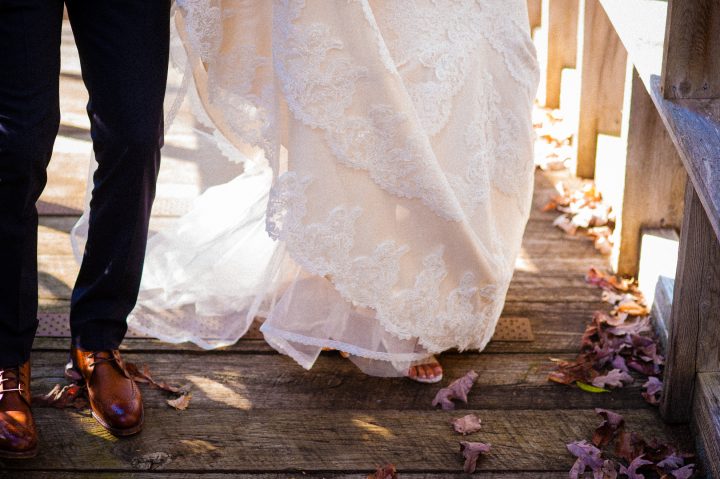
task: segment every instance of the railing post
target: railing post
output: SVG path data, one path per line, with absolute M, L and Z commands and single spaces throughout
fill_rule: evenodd
M 720 367 L 720 358 L 718 353 L 720 346 L 720 245 L 702 204 L 689 178 L 687 180 L 685 202 L 685 214 L 681 230 L 680 246 L 670 322 L 665 374 L 665 389 L 660 411 L 667 422 L 686 422 L 690 419 L 697 372 L 718 371 Z
M 720 151 L 709 151 L 707 146 L 719 136 L 716 127 L 702 127 L 710 121 L 720 122 L 720 114 L 709 113 L 706 120 L 691 110 L 700 107 L 706 112 L 719 111 L 720 93 L 720 3 L 716 0 L 669 0 L 662 73 L 660 84 L 664 97 L 676 110 L 682 105 L 689 110 L 680 113 L 679 120 L 693 123 L 686 118 L 701 118 L 694 123 L 698 135 L 705 134 L 706 140 L 690 147 L 686 166 L 692 178 L 688 180 L 678 262 L 666 356 L 665 389 L 660 411 L 667 422 L 683 422 L 701 417 L 704 411 L 692 411 L 693 405 L 704 404 L 698 399 L 697 374 L 704 372 L 720 373 L 720 244 L 713 223 L 717 224 L 717 217 L 712 217 L 718 194 L 717 185 L 710 181 L 717 173 Z M 717 438 L 717 432 L 708 437 Z M 700 423 L 698 427 L 710 427 Z
M 563 68 L 576 68 L 577 46 L 578 0 L 542 0 L 542 21 L 545 25 L 545 33 L 547 37 L 547 56 L 545 86 L 545 106 L 551 108 L 560 108 L 561 78 Z
M 578 61 L 580 82 L 580 108 L 575 143 L 577 163 L 575 175 L 585 178 L 594 178 L 598 132 L 618 136 L 621 132 L 623 96 L 626 75 L 627 53 L 601 5 L 599 0 L 581 0 L 580 10 L 583 14 L 579 26 L 582 30 L 578 36 Z
M 720 98 L 720 2 L 716 0 L 669 0 L 661 85 L 665 99 L 684 99 L 693 98 L 697 99 Z

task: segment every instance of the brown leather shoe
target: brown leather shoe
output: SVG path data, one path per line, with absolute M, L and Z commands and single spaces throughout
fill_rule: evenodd
M 18 368 L 0 368 L 0 458 L 29 458 L 37 456 L 38 442 L 36 429 L 30 406 L 31 402 L 30 381 L 31 369 L 29 360 Z
M 119 351 L 82 351 L 74 347 L 70 350 L 73 367 L 80 375 L 86 384 L 93 417 L 112 434 L 118 436 L 127 436 L 135 434 L 142 430 L 144 419 L 144 412 L 141 394 L 138 387 L 127 372 Z

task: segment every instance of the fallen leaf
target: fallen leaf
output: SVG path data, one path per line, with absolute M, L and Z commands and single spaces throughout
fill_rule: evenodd
M 653 405 L 659 405 L 662 392 L 663 388 L 663 383 L 657 377 L 651 376 L 642 386 L 645 390 L 642 394 L 647 402 Z
M 186 410 L 189 406 L 190 402 L 192 398 L 192 393 L 185 393 L 174 399 L 170 399 L 166 400 L 167 404 L 172 407 L 178 410 Z
M 596 393 L 606 393 L 610 392 L 610 391 L 601 387 L 598 387 L 590 385 L 580 381 L 576 381 L 576 385 L 582 390 L 587 392 Z
M 570 479 L 578 479 L 583 477 L 585 471 L 588 467 L 594 472 L 602 469 L 604 465 L 604 461 L 601 457 L 601 451 L 591 444 L 584 440 L 570 443 L 566 445 L 568 451 L 576 457 L 576 461 L 572 467 L 569 474 Z
M 63 386 L 56 384 L 51 391 L 44 395 L 39 395 L 33 396 L 32 400 L 33 406 L 52 407 L 60 409 L 71 407 L 77 409 L 84 409 L 88 404 L 86 387 L 73 384 Z
M 617 465 L 613 461 L 609 460 L 605 460 L 601 469 L 594 474 L 594 479 L 617 479 Z
M 593 386 L 600 388 L 611 387 L 622 387 L 626 384 L 631 384 L 634 380 L 630 375 L 625 372 L 618 369 L 613 369 L 604 375 L 596 377 L 592 382 Z
M 603 447 L 611 442 L 617 433 L 625 424 L 624 418 L 620 414 L 604 409 L 596 408 L 595 412 L 603 418 L 603 421 L 595 430 L 592 441 L 593 444 L 598 447 Z
M 618 439 L 615 445 L 615 454 L 629 462 L 632 461 L 643 453 L 647 444 L 638 434 L 634 432 L 621 431 L 617 434 Z
M 456 432 L 464 435 L 473 433 L 479 431 L 481 428 L 481 421 L 476 414 L 470 414 L 463 417 L 453 420 L 453 427 Z
M 144 364 L 142 373 L 134 363 L 125 363 L 125 368 L 126 370 L 134 381 L 142 383 L 147 383 L 166 392 L 177 393 L 185 392 L 182 387 L 170 385 L 163 381 L 159 381 L 154 380 L 150 373 L 149 367 Z
M 475 472 L 480 454 L 489 452 L 491 448 L 491 445 L 478 442 L 468 442 L 464 441 L 460 443 L 460 450 L 465 459 L 464 468 L 464 472 L 469 473 Z
M 395 465 L 389 464 L 384 466 L 377 469 L 376 472 L 371 474 L 367 476 L 367 479 L 397 479 L 398 477 L 397 471 Z
M 689 464 L 673 471 L 670 473 L 677 479 L 690 479 L 694 473 L 695 464 Z
M 647 465 L 651 465 L 654 463 L 651 461 L 645 460 L 642 455 L 635 458 L 627 467 L 620 465 L 620 474 L 625 474 L 630 479 L 645 479 L 644 475 L 637 472 L 637 470 Z
M 437 407 L 439 404 L 443 410 L 451 410 L 455 408 L 454 400 L 458 400 L 464 403 L 467 403 L 467 396 L 478 377 L 478 374 L 471 369 L 466 375 L 452 382 L 448 387 L 440 389 L 432 402 L 432 406 Z
M 672 453 L 661 461 L 657 463 L 658 467 L 669 469 L 673 469 L 674 470 L 683 466 L 684 464 L 684 458 L 679 456 L 674 453 Z

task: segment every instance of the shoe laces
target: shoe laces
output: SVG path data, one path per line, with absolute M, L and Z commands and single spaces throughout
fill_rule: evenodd
M 19 376 L 20 376 L 18 368 L 0 368 L 0 393 L 14 392 L 13 391 L 22 393 L 24 390 L 20 381 Z M 13 379 L 16 380 L 18 384 L 18 388 L 5 388 L 4 383 Z
M 107 353 L 107 351 L 100 351 L 96 352 L 91 352 L 87 354 L 87 357 L 93 361 L 88 364 L 88 367 L 93 367 L 98 364 L 106 362 L 117 362 L 117 358 L 111 351 L 109 357 L 99 357 L 98 354 Z

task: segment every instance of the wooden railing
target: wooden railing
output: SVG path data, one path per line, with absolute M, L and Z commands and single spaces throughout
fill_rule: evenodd
M 646 228 L 680 229 L 672 306 L 661 328 L 667 330 L 665 382 L 661 413 L 667 422 L 691 422 L 709 472 L 720 479 L 720 0 L 528 0 L 532 27 L 539 22 L 531 13 L 540 11 L 547 72 L 543 93 L 547 106 L 559 105 L 561 69 L 575 66 L 579 80 L 578 119 L 574 143 L 577 155 L 577 176 L 592 178 L 616 211 L 617 219 L 612 265 L 620 275 L 639 275 L 641 237 Z M 576 53 L 575 62 L 567 58 L 568 50 Z M 574 41 L 573 47 L 555 43 Z

